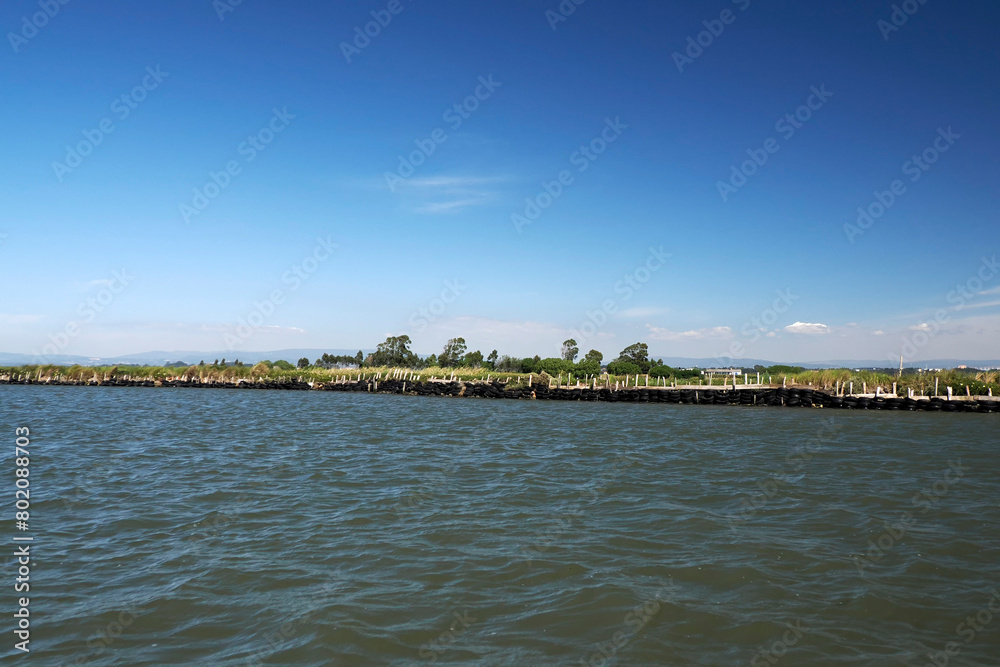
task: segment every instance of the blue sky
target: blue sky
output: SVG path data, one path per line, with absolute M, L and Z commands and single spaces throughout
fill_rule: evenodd
M 0 73 L 5 94 L 0 231 L 0 352 L 109 355 L 161 350 L 369 349 L 389 335 L 410 334 L 418 353 L 438 352 L 447 338 L 463 335 L 472 349 L 554 357 L 570 334 L 609 357 L 639 339 L 660 356 L 733 356 L 805 361 L 845 358 L 1000 358 L 1000 270 L 992 263 L 998 249 L 1000 70 L 994 45 L 1000 7 L 986 2 L 910 2 L 894 14 L 893 3 L 693 2 L 664 3 L 588 0 L 562 16 L 559 2 L 295 2 L 196 0 L 128 5 L 99 0 L 40 3 L 17 0 L 0 8 Z

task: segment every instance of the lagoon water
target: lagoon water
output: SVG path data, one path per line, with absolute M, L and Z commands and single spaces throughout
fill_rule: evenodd
M 1000 582 L 1000 415 L 903 413 L 652 404 L 565 403 L 356 395 L 336 393 L 175 389 L 0 386 L 0 422 L 8 439 L 3 468 L 13 514 L 14 427 L 31 428 L 31 654 L 24 663 L 44 665 L 706 665 L 929 665 L 1000 665 L 1000 614 L 988 610 Z M 2 608 L 14 611 L 16 560 L 5 558 Z M 12 618 L 5 611 L 3 662 L 13 662 Z

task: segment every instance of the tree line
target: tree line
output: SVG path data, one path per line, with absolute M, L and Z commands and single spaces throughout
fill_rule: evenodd
M 580 349 L 575 339 L 568 339 L 562 344 L 560 357 L 543 358 L 538 355 L 522 358 L 499 354 L 495 349 L 485 356 L 480 350 L 469 351 L 466 340 L 461 337 L 449 339 L 440 353 L 422 358 L 410 349 L 412 342 L 408 335 L 389 336 L 377 346 L 376 351 L 366 356 L 359 351 L 355 356 L 337 356 L 325 354 L 312 365 L 306 358 L 299 359 L 299 369 L 311 366 L 329 368 L 337 366 L 364 367 L 391 367 L 418 370 L 431 367 L 454 368 L 483 368 L 499 372 L 520 373 L 545 373 L 552 375 L 571 373 L 581 376 L 600 374 L 604 369 L 604 355 L 593 348 L 580 358 Z M 649 359 L 647 343 L 638 342 L 624 348 L 615 359 L 606 364 L 606 371 L 613 375 L 629 375 L 648 374 L 653 377 L 700 377 L 700 371 L 676 369 L 663 364 L 662 360 Z

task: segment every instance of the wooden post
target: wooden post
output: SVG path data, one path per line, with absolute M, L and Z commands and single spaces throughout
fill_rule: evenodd
M 892 389 L 893 396 L 897 394 L 897 382 L 893 382 Z
M 787 377 L 786 375 L 783 379 L 782 387 L 785 388 L 787 385 Z
M 850 384 L 850 390 L 849 395 L 853 395 L 853 381 L 851 381 Z
M 947 400 L 949 401 L 952 399 L 953 395 L 953 389 L 950 385 L 946 388 L 947 392 Z
M 935 381 L 934 396 L 937 397 L 939 393 L 939 378 L 935 376 Z

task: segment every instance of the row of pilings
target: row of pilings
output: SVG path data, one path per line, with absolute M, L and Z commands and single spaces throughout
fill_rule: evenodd
M 366 393 L 515 400 L 520 399 L 638 403 L 657 403 L 878 410 L 1000 413 L 1000 404 L 991 397 L 948 400 L 941 398 L 906 398 L 894 396 L 838 396 L 810 388 L 798 387 L 737 388 L 733 389 L 691 388 L 681 389 L 646 387 L 622 389 L 575 387 L 552 387 L 541 384 L 511 387 L 499 382 L 444 380 L 419 381 L 396 379 L 347 379 L 326 383 L 312 383 L 296 378 L 225 381 L 186 379 L 163 380 L 120 378 L 82 380 L 36 379 L 25 377 L 0 377 L 0 384 L 31 384 L 73 386 L 153 387 L 246 390 L 315 390 Z

